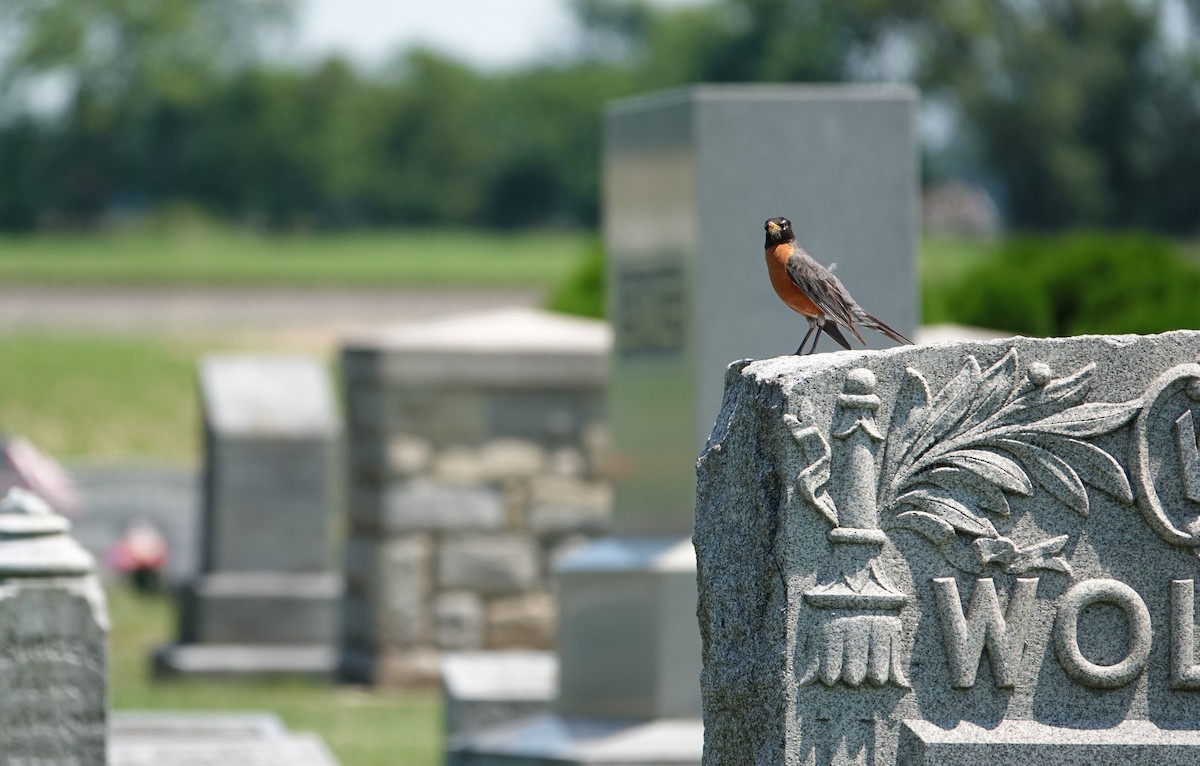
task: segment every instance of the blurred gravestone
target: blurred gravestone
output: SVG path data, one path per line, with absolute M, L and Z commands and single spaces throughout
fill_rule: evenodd
M 162 651 L 156 659 L 160 672 L 330 672 L 333 666 L 342 578 L 334 571 L 332 534 L 341 495 L 339 482 L 340 424 L 327 372 L 320 360 L 295 356 L 227 356 L 206 358 L 199 367 L 204 420 L 204 466 L 201 574 L 184 590 L 181 607 L 180 644 Z
M 29 764 L 77 764 L 81 766 L 106 765 L 107 647 L 108 622 L 104 594 L 94 573 L 93 558 L 67 534 L 70 524 L 34 494 L 14 489 L 0 503 L 0 762 L 6 766 Z
M 725 366 L 737 358 L 790 353 L 807 325 L 775 299 L 762 261 L 763 221 L 778 214 L 791 218 L 805 247 L 822 261 L 838 260 L 838 273 L 864 304 L 906 335 L 915 325 L 916 152 L 913 131 L 915 95 L 901 88 L 703 86 L 619 103 L 608 111 L 605 144 L 605 240 L 609 261 L 609 303 L 615 332 L 609 402 L 613 437 L 616 538 L 604 539 L 565 556 L 556 568 L 560 591 L 560 693 L 553 712 L 527 721 L 449 740 L 448 764 L 581 763 L 608 758 L 631 764 L 689 764 L 700 762 L 700 639 L 695 617 L 695 560 L 690 540 L 694 510 L 695 458 L 719 410 Z
M 704 641 L 705 763 L 765 766 L 941 766 L 947 764 L 1200 764 L 1200 666 L 1196 662 L 1194 582 L 1200 573 L 1200 453 L 1196 426 L 1200 406 L 1200 332 L 1180 331 L 1158 335 L 1003 340 L 741 363 L 730 370 L 722 414 L 700 459 L 695 540 L 699 565 L 700 620 Z
M 548 574 L 551 560 L 565 548 L 608 528 L 610 488 L 600 475 L 604 437 L 604 379 L 611 334 L 603 322 L 524 309 L 463 316 L 380 330 L 352 339 L 342 351 L 349 448 L 349 528 L 344 563 L 346 579 L 340 673 L 345 680 L 378 684 L 437 683 L 440 651 L 548 650 L 553 639 L 555 612 Z M 504 679 L 508 663 L 500 657 L 495 673 Z M 477 656 L 472 667 L 479 668 L 487 661 Z
M 141 711 L 121 711 L 112 714 L 110 728 L 109 766 L 273 766 L 337 766 L 337 762 L 320 739 L 312 733 L 289 733 L 277 717 L 269 713 Z

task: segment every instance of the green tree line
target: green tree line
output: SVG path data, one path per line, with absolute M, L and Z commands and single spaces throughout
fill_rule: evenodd
M 634 0 L 573 0 L 584 34 L 575 54 L 513 71 L 484 72 L 430 50 L 401 51 L 391 65 L 368 73 L 337 59 L 290 65 L 262 54 L 291 11 L 286 0 L 5 0 L 0 10 L 0 229 L 94 225 L 115 211 L 138 211 L 181 200 L 234 220 L 281 228 L 413 225 L 592 226 L 598 217 L 600 136 L 604 103 L 618 97 L 695 82 L 911 82 L 921 87 L 929 138 L 924 148 L 926 181 L 967 176 L 995 192 L 1013 225 L 1036 229 L 1072 225 L 1141 226 L 1177 234 L 1196 233 L 1200 192 L 1200 0 L 714 0 L 708 4 L 666 8 Z M 65 104 L 49 112 L 29 106 L 31 94 L 49 79 L 57 82 Z

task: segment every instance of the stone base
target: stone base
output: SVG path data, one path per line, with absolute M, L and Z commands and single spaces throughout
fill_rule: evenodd
M 181 644 L 160 649 L 154 656 L 154 672 L 157 677 L 182 676 L 294 675 L 324 678 L 332 678 L 337 668 L 337 651 L 331 646 L 277 645 L 243 645 L 229 644 L 221 645 Z
M 189 644 L 331 644 L 337 641 L 342 580 L 340 576 L 332 573 L 240 572 L 205 573 L 182 591 L 180 621 L 181 642 Z
M 665 719 L 642 721 L 565 717 L 554 714 L 547 714 L 493 728 L 483 733 L 461 735 L 448 739 L 445 766 L 567 766 L 571 764 L 620 764 L 624 766 L 698 766 L 701 761 L 703 742 L 703 727 L 700 719 Z
M 691 540 L 611 537 L 595 540 L 563 557 L 556 568 L 560 607 L 557 651 L 560 663 L 560 691 L 555 710 L 565 715 L 586 718 L 612 718 L 651 720 L 700 717 L 701 640 L 696 617 L 696 562 Z
M 552 652 L 511 651 L 507 652 L 468 652 L 443 654 L 440 664 L 445 705 L 446 736 L 480 731 L 509 722 L 548 712 L 557 694 L 558 660 Z
M 1030 766 L 1058 766 L 1062 764 L 1087 764 L 1091 766 L 1148 766 L 1162 764 L 1200 763 L 1200 731 L 1163 729 L 1149 721 L 1127 721 L 1110 728 L 1092 729 L 1055 727 L 1031 721 L 1006 721 L 990 729 L 963 721 L 951 729 L 944 729 L 926 721 L 914 720 L 905 722 L 902 728 L 897 762 L 910 766 L 975 766 L 982 763 Z
M 112 766 L 206 766 L 219 763 L 225 766 L 264 766 L 268 764 L 287 764 L 291 766 L 337 766 L 337 762 L 316 735 L 301 733 L 289 734 L 275 716 L 263 713 L 227 713 L 157 712 L 115 712 L 111 716 L 107 762 Z

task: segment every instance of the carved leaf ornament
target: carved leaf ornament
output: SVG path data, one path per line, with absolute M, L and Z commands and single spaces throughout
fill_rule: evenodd
M 909 367 L 896 401 L 880 477 L 878 507 L 891 518 L 891 528 L 907 529 L 924 537 L 940 549 L 952 565 L 974 572 L 992 564 L 1014 574 L 1039 569 L 1070 573 L 1070 566 L 1059 554 L 1069 538 L 1065 534 L 1021 547 L 999 533 L 988 516 L 1009 516 L 1009 496 L 1030 496 L 1038 488 L 1083 517 L 1089 513 L 1088 485 L 1126 504 L 1133 504 L 1133 493 L 1124 468 L 1107 452 L 1086 440 L 1124 427 L 1142 408 L 1142 399 L 1119 403 L 1085 403 L 1096 367 L 1091 363 L 1066 377 L 1054 378 L 1048 365 L 1035 363 L 1020 377 L 1017 350 L 1013 349 L 985 371 L 972 356 L 950 382 L 933 396 L 922 373 Z M 954 549 L 960 534 L 971 540 L 972 557 Z

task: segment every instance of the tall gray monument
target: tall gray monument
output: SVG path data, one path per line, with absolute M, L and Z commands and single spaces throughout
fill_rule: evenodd
M 159 653 L 155 662 L 160 673 L 209 673 L 271 672 L 328 674 L 334 671 L 342 579 L 334 567 L 333 531 L 341 504 L 340 480 L 341 426 L 327 370 L 319 359 L 299 356 L 209 356 L 199 366 L 205 431 L 201 574 L 184 589 L 180 613 L 180 643 Z
M 622 102 L 608 110 L 605 135 L 604 235 L 609 259 L 609 308 L 615 331 L 609 409 L 613 433 L 617 535 L 564 557 L 557 569 L 560 589 L 560 692 L 554 714 L 450 743 L 451 764 L 488 764 L 493 757 L 524 758 L 526 763 L 585 762 L 604 756 L 634 763 L 692 764 L 700 761 L 700 646 L 695 620 L 695 561 L 691 545 L 695 458 L 720 408 L 723 371 L 734 359 L 783 355 L 795 349 L 808 326 L 774 297 L 763 258 L 763 221 L 782 214 L 792 219 L 802 245 L 822 262 L 839 261 L 838 274 L 864 306 L 907 335 L 917 321 L 915 270 L 917 161 L 914 136 L 915 93 L 902 88 L 754 86 L 703 86 Z
M 77 764 L 81 766 L 102 766 L 106 764 L 108 622 L 104 593 L 95 575 L 93 558 L 67 534 L 71 524 L 35 495 L 15 488 L 0 503 L 0 765 L 17 766 L 28 764 Z
M 1200 575 L 1200 332 L 1180 331 L 1161 335 L 1002 340 L 742 363 L 730 369 L 722 412 L 700 459 L 696 532 L 704 658 L 705 765 L 908 766 L 955 764 L 1179 764 L 1200 762 L 1200 671 L 1195 634 L 1195 581 Z

